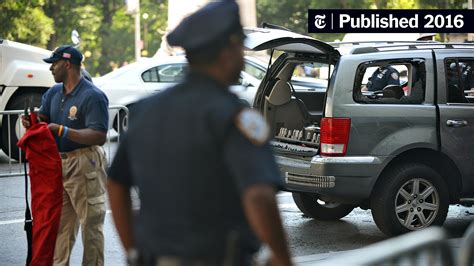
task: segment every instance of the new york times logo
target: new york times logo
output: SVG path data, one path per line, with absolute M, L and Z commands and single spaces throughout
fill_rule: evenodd
M 313 33 L 349 33 L 353 32 L 370 33 L 443 33 L 465 33 L 474 32 L 474 10 L 332 10 L 328 9 L 322 10 L 318 10 L 308 9 L 308 32 Z
M 325 18 L 326 20 L 326 15 L 315 15 L 314 19 L 315 19 L 314 23 L 315 27 L 319 29 L 322 29 L 327 26 L 326 25 Z

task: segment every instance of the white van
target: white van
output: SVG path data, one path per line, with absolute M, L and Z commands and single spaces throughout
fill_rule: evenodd
M 16 42 L 0 39 L 0 112 L 11 110 L 23 110 L 27 106 L 39 107 L 41 103 L 41 95 L 55 83 L 49 69 L 50 65 L 43 62 L 43 58 L 49 57 L 52 52 L 48 50 Z M 9 122 L 6 115 L 0 115 L 0 146 L 3 151 L 12 158 L 19 159 L 19 151 L 16 145 L 18 137 L 22 135 L 24 130 L 19 120 L 17 115 L 11 115 Z

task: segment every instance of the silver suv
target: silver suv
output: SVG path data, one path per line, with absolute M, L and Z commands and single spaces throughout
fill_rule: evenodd
M 474 84 L 470 80 L 470 66 L 474 64 L 474 45 L 439 43 L 380 43 L 349 45 L 332 45 L 304 36 L 281 30 L 269 29 L 248 29 L 246 45 L 248 49 L 279 51 L 280 55 L 271 65 L 257 92 L 254 106 L 263 113 L 271 127 L 274 138 L 272 142 L 286 183 L 286 189 L 292 192 L 298 208 L 306 215 L 318 220 L 337 220 L 347 215 L 356 207 L 372 210 L 373 217 L 379 229 L 390 236 L 430 226 L 443 224 L 450 204 L 461 204 L 469 206 L 474 202 L 474 96 Z M 294 76 L 308 68 L 319 74 L 319 78 L 327 77 L 328 83 L 327 90 L 294 90 L 291 81 Z M 399 84 L 389 85 L 377 91 L 366 91 L 373 72 L 388 65 L 398 71 Z

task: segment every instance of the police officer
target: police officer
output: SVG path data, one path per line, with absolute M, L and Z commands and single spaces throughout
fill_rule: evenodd
M 260 246 L 260 241 L 266 242 L 272 252 L 272 265 L 291 265 L 289 253 L 275 198 L 276 189 L 282 182 L 279 171 L 268 143 L 269 129 L 259 113 L 243 106 L 240 100 L 227 89 L 238 79 L 243 65 L 243 42 L 244 36 L 235 1 L 220 1 L 210 3 L 185 19 L 168 36 L 169 45 L 184 47 L 190 66 L 190 70 L 183 82 L 140 103 L 140 114 L 130 125 L 129 130 L 122 140 L 109 172 L 108 191 L 113 217 L 122 242 L 129 255 L 129 259 L 143 265 L 250 265 L 253 256 Z M 136 218 L 132 218 L 130 191 L 131 186 L 138 186 L 140 201 L 140 209 Z
M 459 102 L 465 102 L 469 100 L 466 96 L 464 91 L 469 90 L 474 90 L 474 76 L 472 73 L 472 67 L 470 63 L 461 62 L 457 63 L 458 62 L 454 62 L 449 65 L 448 78 L 448 83 L 451 85 L 449 89 L 449 94 L 448 98 L 452 101 Z M 474 96 L 474 93 L 468 93 L 467 96 Z
M 367 86 L 368 91 L 379 91 L 381 90 L 388 85 L 400 85 L 400 81 L 399 78 L 400 74 L 399 73 L 396 69 L 389 65 L 383 65 L 385 66 L 380 66 L 372 75 L 369 79 Z
M 48 126 L 56 140 L 62 161 L 63 187 L 63 201 L 59 229 L 55 247 L 54 260 L 54 265 L 68 265 L 80 223 L 84 250 L 83 257 L 83 265 L 104 265 L 103 251 L 104 247 L 103 226 L 105 215 L 105 202 L 106 162 L 104 150 L 99 146 L 105 143 L 108 126 L 108 100 L 104 93 L 97 88 L 81 74 L 82 54 L 75 48 L 69 45 L 65 45 L 56 49 L 49 58 L 42 59 L 51 65 L 50 69 L 57 84 L 50 88 L 43 96 L 39 116 L 41 120 L 47 122 Z M 27 128 L 31 125 L 27 117 L 22 117 L 23 125 Z

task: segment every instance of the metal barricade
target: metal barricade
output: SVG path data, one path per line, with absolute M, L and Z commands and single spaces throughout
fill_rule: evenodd
M 24 154 L 18 147 L 19 160 L 12 159 L 12 141 L 17 140 L 11 134 L 13 126 L 15 130 L 21 137 L 25 131 L 20 121 L 15 118 L 23 114 L 24 110 L 11 110 L 7 111 L 1 111 L 0 114 L 3 118 L 2 127 L 7 127 L 7 131 L 8 133 L 6 139 L 8 142 L 8 151 L 6 151 L 7 162 L 1 161 L 0 164 L 0 178 L 5 177 L 24 175 L 24 171 L 22 166 Z M 109 114 L 116 115 L 115 123 L 117 123 L 117 131 L 113 130 L 112 128 L 108 130 L 106 143 L 104 146 L 109 163 L 112 160 L 119 142 L 121 134 L 120 129 L 121 128 L 118 124 L 122 115 L 126 115 L 128 120 L 129 115 L 129 111 L 127 107 L 120 105 L 109 106 Z M 12 121 L 19 121 L 12 125 Z
M 5 111 L 0 112 L 0 115 L 2 115 L 2 130 L 6 125 L 7 129 L 7 138 L 6 136 L 8 148 L 6 152 L 6 156 L 8 157 L 8 165 L 7 169 L 0 168 L 0 177 L 6 177 L 19 175 L 23 175 L 24 173 L 22 165 L 22 159 L 23 155 L 22 151 L 18 147 L 19 161 L 12 159 L 12 143 L 13 139 L 11 135 L 12 127 L 15 127 L 15 131 L 19 133 L 21 137 L 25 131 L 20 122 L 18 122 L 13 125 L 11 123 L 13 117 L 17 117 L 22 114 L 23 114 L 24 110 L 11 110 Z M 2 142 L 4 138 L 2 135 Z M 17 121 L 15 118 L 13 121 Z M 1 131 L 5 132 L 4 130 Z
M 461 241 L 461 248 L 458 255 L 458 261 L 457 265 L 461 266 L 465 266 L 474 265 L 474 221 L 468 228 L 464 234 L 464 235 Z
M 422 230 L 413 232 L 377 243 L 357 250 L 350 251 L 335 258 L 325 260 L 320 263 L 315 263 L 312 265 L 406 265 L 454 265 L 454 261 L 452 252 L 446 240 L 446 233 L 442 228 L 436 227 L 432 227 Z

